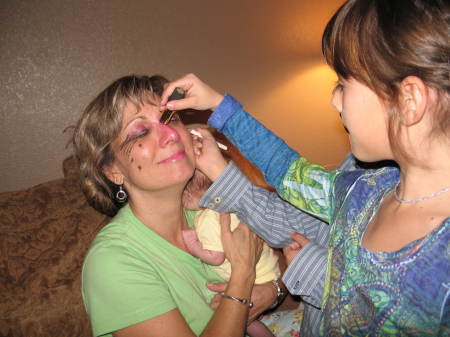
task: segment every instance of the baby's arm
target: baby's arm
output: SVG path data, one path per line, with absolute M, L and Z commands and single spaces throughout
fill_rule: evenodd
M 197 233 L 196 235 L 195 229 L 182 230 L 183 238 L 187 248 L 192 255 L 198 258 L 204 262 L 208 264 L 217 266 L 222 264 L 225 260 L 225 256 L 224 252 L 208 250 L 202 248 L 202 245 L 198 238 Z

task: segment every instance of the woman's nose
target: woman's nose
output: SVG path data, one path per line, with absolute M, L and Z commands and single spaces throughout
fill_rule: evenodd
M 162 148 L 163 147 L 171 143 L 179 141 L 180 137 L 179 133 L 173 128 L 169 125 L 164 124 L 160 123 L 159 126 L 159 144 Z

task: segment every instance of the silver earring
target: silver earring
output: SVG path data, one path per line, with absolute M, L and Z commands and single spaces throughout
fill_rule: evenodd
M 122 186 L 124 185 L 119 185 L 119 189 L 116 194 L 115 197 L 118 202 L 122 203 L 126 201 L 128 196 L 126 192 Z

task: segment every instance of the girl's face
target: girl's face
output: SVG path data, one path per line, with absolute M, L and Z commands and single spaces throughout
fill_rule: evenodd
M 373 91 L 363 84 L 351 78 L 347 80 L 339 79 L 339 83 L 333 91 L 332 104 L 340 113 L 344 126 L 348 132 L 352 152 L 360 161 L 372 162 L 381 160 L 392 159 L 392 154 L 388 134 L 388 115 L 386 109 L 378 97 Z
M 157 105 L 144 104 L 138 112 L 133 104 L 127 103 L 123 115 L 122 129 L 118 137 L 112 144 L 115 155 L 115 163 L 107 170 L 111 173 L 107 176 L 117 184 L 122 182 L 130 195 L 135 195 L 141 191 L 155 191 L 179 185 L 183 187 L 194 173 L 195 159 L 191 136 L 177 115 L 174 116 L 170 123 L 166 125 L 159 122 L 161 114 Z

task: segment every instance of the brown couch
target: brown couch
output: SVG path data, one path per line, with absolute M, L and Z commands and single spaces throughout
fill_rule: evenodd
M 73 158 L 67 158 L 63 164 L 64 178 L 48 182 L 20 191 L 0 193 L 0 336 L 16 337 L 49 336 L 92 336 L 89 321 L 84 309 L 81 296 L 80 272 L 83 259 L 92 239 L 102 226 L 108 221 L 107 217 L 97 212 L 87 204 L 79 186 Z

